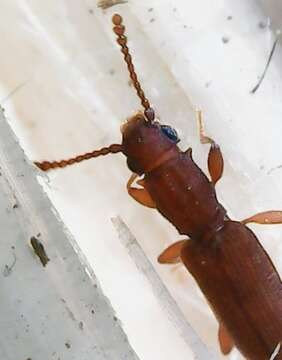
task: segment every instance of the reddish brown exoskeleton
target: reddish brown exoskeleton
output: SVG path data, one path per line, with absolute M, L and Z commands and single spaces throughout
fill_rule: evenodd
M 223 206 L 218 202 L 214 187 L 223 174 L 223 160 L 220 148 L 213 140 L 204 134 L 201 116 L 199 112 L 200 132 L 201 142 L 211 144 L 208 160 L 208 166 L 211 182 L 192 159 L 192 149 L 182 152 L 177 145 L 179 140 L 176 131 L 169 126 L 162 125 L 155 120 L 154 113 L 139 83 L 127 45 L 127 40 L 121 16 L 113 15 L 114 30 L 129 71 L 130 77 L 145 110 L 131 117 L 122 128 L 122 144 L 114 144 L 106 148 L 70 159 L 57 162 L 45 162 L 35 164 L 44 171 L 59 167 L 64 167 L 83 160 L 102 155 L 121 152 L 127 157 L 128 168 L 134 172 L 127 184 L 128 193 L 141 204 L 156 209 L 177 228 L 180 234 L 188 235 L 189 239 L 179 241 L 167 248 L 158 258 L 160 263 L 173 263 L 182 262 L 195 279 L 209 303 L 219 322 L 219 340 L 221 351 L 225 354 L 229 353 L 234 345 L 249 359 L 260 360 L 268 359 L 282 339 L 282 286 L 280 278 L 269 257 L 252 231 L 245 225 L 249 223 L 269 224 L 282 223 L 282 211 L 272 211 L 261 213 L 239 222 L 230 220 Z M 141 187 L 132 187 L 133 181 L 142 176 L 137 182 Z M 275 359 L 282 359 L 282 354 L 278 354 Z

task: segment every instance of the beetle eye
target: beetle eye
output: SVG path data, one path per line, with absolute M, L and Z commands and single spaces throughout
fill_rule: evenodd
M 167 125 L 161 125 L 161 129 L 164 134 L 171 140 L 176 143 L 179 142 L 178 134 L 177 133 L 175 129 Z

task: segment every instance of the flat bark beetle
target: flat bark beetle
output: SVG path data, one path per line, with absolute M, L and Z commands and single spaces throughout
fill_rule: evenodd
M 122 127 L 122 144 L 116 144 L 66 160 L 34 163 L 43 171 L 69 165 L 98 156 L 121 152 L 126 156 L 128 167 L 133 173 L 127 184 L 128 193 L 138 202 L 148 207 L 157 209 L 181 234 L 187 235 L 189 239 L 179 241 L 168 247 L 158 258 L 159 263 L 173 263 L 182 262 L 194 278 L 205 296 L 219 323 L 218 339 L 222 353 L 228 354 L 235 345 L 245 357 L 252 360 L 268 360 L 282 340 L 282 287 L 281 280 L 272 262 L 255 235 L 245 224 L 251 223 L 266 224 L 282 224 L 282 211 L 270 211 L 257 214 L 240 222 L 231 220 L 227 215 L 225 209 L 217 200 L 215 186 L 222 176 L 224 164 L 221 150 L 214 140 L 205 135 L 201 113 L 198 112 L 201 142 L 210 144 L 208 159 L 208 167 L 211 181 L 193 161 L 191 148 L 184 152 L 179 149 L 177 132 L 169 126 L 160 124 L 155 118 L 154 112 L 139 83 L 128 47 L 121 15 L 115 14 L 113 18 L 113 28 L 128 68 L 129 74 L 144 110 L 131 117 Z M 282 359 L 281 351 L 274 359 Z M 139 187 L 132 185 L 136 181 Z

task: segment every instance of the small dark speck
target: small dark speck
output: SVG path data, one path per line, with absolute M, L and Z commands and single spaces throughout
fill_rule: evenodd
M 79 324 L 79 329 L 82 330 L 83 330 L 84 325 L 82 321 L 80 321 Z
M 91 312 L 93 314 L 96 312 L 92 309 Z
M 184 24 L 183 27 L 185 30 L 187 27 L 187 25 Z
M 110 75 L 114 75 L 115 74 L 115 70 L 114 69 L 110 69 L 109 73 Z
M 97 284 L 94 284 L 94 288 L 97 288 L 98 287 Z
M 152 24 L 155 20 L 155 18 L 151 18 L 150 21 Z
M 70 349 L 71 347 L 70 343 L 66 342 L 65 345 L 67 349 Z
M 148 12 L 152 12 L 153 10 L 152 6 L 151 8 L 148 9 Z
M 211 85 L 211 81 L 209 81 L 205 83 L 205 87 L 207 88 Z
M 115 316 L 113 316 L 113 320 L 116 321 L 119 319 Z
M 11 249 L 14 250 L 15 250 L 15 246 L 11 246 Z
M 91 15 L 92 14 L 94 13 L 93 9 L 89 9 L 88 11 Z
M 103 9 L 104 10 L 105 10 L 113 6 L 120 4 L 124 4 L 128 2 L 127 0 L 100 0 L 97 5 L 99 7 Z
M 229 20 L 229 21 L 233 19 L 233 16 L 229 15 L 228 17 L 227 15 L 227 20 Z
M 33 236 L 30 239 L 30 243 L 36 255 L 38 256 L 41 263 L 44 267 L 45 267 L 50 260 L 47 254 L 43 245 L 38 239 L 37 237 Z
M 18 204 L 16 202 L 13 206 L 13 210 L 14 209 L 18 208 Z
M 222 38 L 222 42 L 225 44 L 229 42 L 230 40 L 230 38 L 226 36 L 223 36 Z
M 30 358 L 25 359 L 28 360 L 32 360 L 32 358 L 28 357 Z
M 261 29 L 265 29 L 267 27 L 267 23 L 265 21 L 261 21 L 258 23 L 258 27 Z

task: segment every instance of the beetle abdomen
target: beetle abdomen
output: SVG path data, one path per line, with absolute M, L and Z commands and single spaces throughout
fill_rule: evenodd
M 228 221 L 221 230 L 217 232 L 209 242 L 194 240 L 187 242 L 182 251 L 181 256 L 183 262 L 195 279 L 218 317 L 225 325 L 238 348 L 248 359 L 263 360 L 269 359 L 276 346 L 282 339 L 282 284 L 279 276 L 269 257 L 251 230 L 239 222 Z M 282 355 L 275 358 L 282 359 Z

